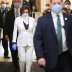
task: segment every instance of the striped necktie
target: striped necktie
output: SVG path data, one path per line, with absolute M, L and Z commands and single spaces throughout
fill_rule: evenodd
M 19 15 L 19 12 L 17 8 L 16 10 L 16 17 L 20 16 Z
M 57 33 L 58 45 L 59 54 L 63 53 L 62 52 L 63 47 L 62 42 L 62 35 L 61 24 L 60 17 L 61 16 L 57 15 Z

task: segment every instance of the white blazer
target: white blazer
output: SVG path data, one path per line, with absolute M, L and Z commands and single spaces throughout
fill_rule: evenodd
M 26 45 L 30 46 L 33 46 L 33 33 L 35 29 L 36 25 L 35 19 L 31 17 L 29 17 L 29 28 L 26 30 L 23 23 L 23 19 L 20 15 L 20 17 L 18 17 L 15 19 L 14 28 L 13 34 L 13 38 L 12 42 L 16 42 L 17 39 L 17 46 L 28 46 Z M 17 36 L 17 31 L 18 33 L 18 39 Z

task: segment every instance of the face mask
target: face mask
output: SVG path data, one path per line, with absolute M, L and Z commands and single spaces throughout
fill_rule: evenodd
M 7 6 L 7 4 L 2 4 L 2 9 L 5 10 Z
M 70 9 L 70 5 L 65 5 L 65 8 Z
M 28 17 L 30 15 L 28 13 L 24 13 L 23 12 L 22 17 Z
M 53 6 L 52 9 L 55 13 L 57 13 L 61 12 L 62 8 L 62 6 L 58 4 L 57 4 Z
M 20 3 L 14 3 L 14 7 L 17 8 L 21 7 L 20 6 Z

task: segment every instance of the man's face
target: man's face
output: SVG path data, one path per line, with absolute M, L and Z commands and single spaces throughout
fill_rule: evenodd
M 70 5 L 72 5 L 68 2 L 67 1 L 64 5 L 65 8 L 70 9 Z
M 61 5 L 62 7 L 63 5 L 63 4 L 61 0 L 52 0 L 51 5 L 50 3 L 51 10 L 53 6 L 57 4 Z
M 18 9 L 19 7 L 20 9 L 20 1 L 18 0 L 13 2 L 14 6 L 14 8 Z
M 6 2 L 2 2 L 1 6 L 2 10 L 5 10 L 7 7 L 7 3 Z

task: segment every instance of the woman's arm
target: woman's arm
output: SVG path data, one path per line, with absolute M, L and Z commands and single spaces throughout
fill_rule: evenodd
M 12 42 L 15 43 L 16 43 L 17 35 L 17 25 L 18 21 L 16 17 L 14 24 L 13 36 Z

